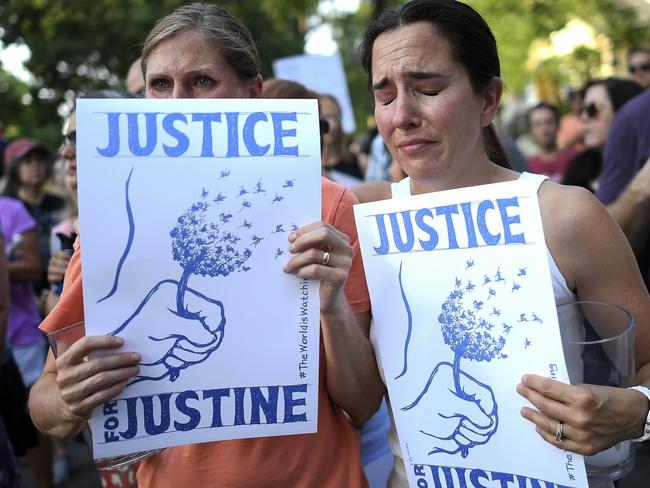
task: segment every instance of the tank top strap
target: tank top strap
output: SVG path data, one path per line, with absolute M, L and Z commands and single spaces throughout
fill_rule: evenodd
M 526 172 L 522 172 L 519 177 L 519 180 L 527 180 L 533 182 L 536 186 L 536 191 L 538 191 L 543 182 L 547 180 L 549 176 Z
M 396 183 L 391 183 L 391 197 L 394 198 L 407 196 L 411 196 L 411 192 L 410 177 L 406 177 Z

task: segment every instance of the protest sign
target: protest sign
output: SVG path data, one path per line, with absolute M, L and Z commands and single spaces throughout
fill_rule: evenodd
M 141 352 L 140 371 L 120 396 L 95 409 L 91 418 L 95 458 L 151 449 L 214 440 L 316 432 L 317 420 L 319 329 L 318 284 L 284 273 L 282 267 L 289 258 L 287 237 L 293 229 L 320 219 L 320 158 L 318 113 L 316 100 L 83 100 L 78 100 L 78 173 L 86 334 L 112 334 L 125 338 L 124 350 Z
M 342 58 L 339 51 L 331 55 L 304 54 L 277 59 L 273 63 L 274 76 L 277 78 L 295 81 L 318 93 L 331 95 L 335 97 L 341 107 L 342 113 L 342 127 L 344 132 L 350 134 L 356 130 L 356 125 Z
M 373 335 L 388 391 L 409 483 L 413 487 L 459 488 L 526 487 L 587 487 L 582 456 L 560 450 L 545 442 L 519 411 L 528 402 L 515 392 L 522 374 L 535 373 L 568 382 L 536 192 L 532 182 L 520 181 L 446 191 L 355 206 L 355 215 L 373 311 Z

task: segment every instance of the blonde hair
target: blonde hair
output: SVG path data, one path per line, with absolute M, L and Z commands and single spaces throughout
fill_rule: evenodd
M 141 66 L 143 74 L 146 74 L 147 59 L 158 44 L 184 31 L 194 29 L 201 34 L 204 41 L 211 45 L 238 74 L 242 80 L 255 80 L 260 71 L 260 61 L 258 52 L 249 30 L 245 27 L 241 21 L 223 9 L 212 4 L 195 3 L 178 7 L 168 15 L 158 20 L 148 35 L 143 45 Z

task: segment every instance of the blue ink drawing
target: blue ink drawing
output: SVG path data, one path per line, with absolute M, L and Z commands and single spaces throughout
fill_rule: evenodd
M 507 337 L 515 324 L 525 319 L 525 313 L 511 312 L 511 318 L 504 318 L 499 297 L 509 297 L 513 291 L 507 275 L 499 269 L 489 274 L 477 269 L 472 271 L 472 278 L 482 278 L 485 284 L 492 282 L 487 299 L 493 299 L 496 306 L 484 307 L 485 290 L 481 288 L 476 288 L 468 277 L 456 277 L 453 287 L 442 304 L 438 318 L 444 343 L 453 353 L 453 361 L 443 361 L 436 364 L 426 383 L 413 402 L 401 408 L 403 412 L 413 411 L 416 418 L 424 427 L 417 431 L 433 441 L 429 455 L 443 453 L 467 457 L 473 448 L 487 444 L 497 431 L 499 422 L 498 405 L 493 389 L 463 369 L 463 361 L 488 363 L 509 357 L 504 352 Z M 402 265 L 400 264 L 398 279 L 408 320 L 406 330 L 403 366 L 396 380 L 408 371 L 407 356 L 411 339 L 412 321 L 411 308 L 405 295 L 403 286 Z M 519 289 L 524 284 L 519 273 Z M 454 399 L 443 399 L 441 395 L 450 396 Z M 525 347 L 530 346 L 530 340 L 526 339 Z
M 209 198 L 210 190 L 202 187 L 199 199 L 179 217 L 169 233 L 171 240 L 171 257 L 180 267 L 180 277 L 164 279 L 153 285 L 128 318 L 109 334 L 116 335 L 132 324 L 135 328 L 149 317 L 168 316 L 172 324 L 171 333 L 162 332 L 160 337 L 147 336 L 152 343 L 151 353 L 156 359 L 140 363 L 140 371 L 129 384 L 145 381 L 176 380 L 183 370 L 207 360 L 220 346 L 225 336 L 226 310 L 224 303 L 189 286 L 192 276 L 216 278 L 252 270 L 249 262 L 255 247 L 274 253 L 274 260 L 285 253 L 282 248 L 272 251 L 269 246 L 259 246 L 270 233 L 265 236 L 250 234 L 254 221 L 234 219 L 229 211 L 215 211 L 216 206 L 222 204 L 227 197 L 219 191 L 216 198 Z M 117 289 L 121 270 L 127 259 L 133 243 L 136 227 L 129 197 L 129 187 L 134 170 L 130 171 L 125 186 L 129 234 L 125 249 L 117 265 L 112 290 L 99 301 L 105 300 L 113 295 Z M 273 203 L 262 188 L 260 179 L 255 190 L 265 200 L 264 206 Z M 286 223 L 277 225 L 275 232 L 283 233 Z M 223 170 L 220 179 L 230 175 L 230 170 Z M 248 192 L 242 186 L 238 196 Z M 243 200 L 244 207 L 251 203 Z
M 256 184 L 253 193 L 257 194 L 264 193 L 265 195 L 266 191 L 266 190 L 263 189 L 262 185 L 262 181 L 260 178 Z
M 115 294 L 118 288 L 119 279 L 124 264 L 132 246 L 135 234 L 135 224 L 129 196 L 129 186 L 134 169 L 133 166 L 126 181 L 125 188 L 125 194 L 127 215 L 129 232 L 125 248 L 117 266 L 112 288 L 105 296 L 97 301 L 99 303 L 109 298 Z

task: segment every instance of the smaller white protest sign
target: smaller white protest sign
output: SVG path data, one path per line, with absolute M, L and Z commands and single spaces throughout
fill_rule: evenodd
M 529 403 L 515 391 L 523 373 L 535 373 L 568 382 L 535 186 L 529 181 L 516 181 L 394 199 L 355 206 L 355 215 L 374 316 L 373 334 L 389 395 L 410 487 L 564 487 L 586 488 L 587 484 L 582 456 L 562 451 L 545 442 L 519 411 Z
M 298 82 L 315 92 L 334 96 L 340 105 L 342 112 L 342 125 L 344 132 L 349 134 L 355 132 L 356 126 L 353 109 L 349 93 L 343 62 L 339 51 L 331 55 L 298 55 L 275 60 L 273 64 L 275 78 L 285 79 Z
M 316 432 L 317 422 L 319 337 L 318 284 L 284 273 L 283 265 L 289 258 L 287 237 L 292 230 L 320 219 L 320 158 L 318 112 L 316 100 L 201 100 L 79 100 L 77 109 L 79 197 L 86 333 L 119 335 L 125 339 L 124 349 L 141 353 L 140 371 L 121 395 L 93 411 L 92 428 L 95 458 L 177 445 L 216 440 Z

